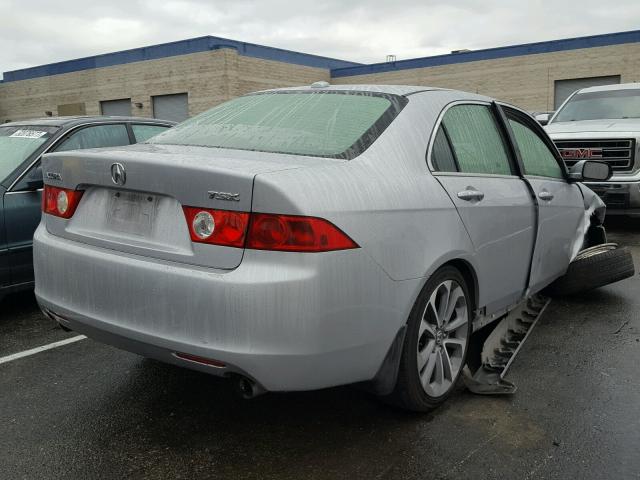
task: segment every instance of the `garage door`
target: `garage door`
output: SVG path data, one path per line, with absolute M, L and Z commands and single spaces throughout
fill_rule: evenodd
M 557 110 L 568 97 L 574 92 L 579 89 L 595 86 L 598 86 L 614 84 L 619 84 L 621 79 L 620 75 L 611 76 L 592 77 L 576 79 L 556 80 L 555 85 L 554 110 Z
M 125 99 L 121 99 L 105 101 L 100 101 L 101 111 L 102 115 L 115 116 L 131 116 L 131 101 L 130 97 Z
M 155 118 L 180 122 L 188 118 L 188 97 L 187 93 L 183 93 L 179 94 L 152 96 L 153 104 L 153 112 Z

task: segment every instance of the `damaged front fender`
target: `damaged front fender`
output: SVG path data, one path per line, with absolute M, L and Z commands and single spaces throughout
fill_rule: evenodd
M 606 211 L 606 206 L 598 195 L 585 185 L 581 183 L 576 183 L 581 192 L 583 197 L 585 209 L 583 219 L 578 228 L 572 244 L 570 261 L 573 261 L 580 251 L 586 248 L 602 243 L 606 243 L 606 234 L 603 227 Z

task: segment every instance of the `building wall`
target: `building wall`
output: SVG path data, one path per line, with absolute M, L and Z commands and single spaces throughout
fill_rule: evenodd
M 640 43 L 627 44 L 580 49 L 561 52 L 547 53 L 422 68 L 410 69 L 334 78 L 331 83 L 352 84 L 396 84 L 421 85 L 462 90 L 491 96 L 516 105 L 529 110 L 544 111 L 554 109 L 554 80 L 615 75 L 620 75 L 623 83 L 640 81 Z
M 18 81 L 0 83 L 0 122 L 45 116 L 46 110 L 58 115 L 58 107 L 84 103 L 85 111 L 88 115 L 100 114 L 100 101 L 127 98 L 131 98 L 132 104 L 142 103 L 142 108 L 132 107 L 132 115 L 153 117 L 151 96 L 186 92 L 189 96 L 189 114 L 194 115 L 228 99 L 255 90 L 311 83 L 318 80 L 329 80 L 329 70 L 275 61 L 242 56 L 233 49 L 225 49 L 169 57 Z
M 45 116 L 47 110 L 57 115 L 59 111 L 100 114 L 100 101 L 128 98 L 132 101 L 132 115 L 153 116 L 151 96 L 188 92 L 189 114 L 194 115 L 228 99 L 256 90 L 306 84 L 325 79 L 335 84 L 352 84 L 363 83 L 424 85 L 470 91 L 498 98 L 530 110 L 546 111 L 554 108 L 554 80 L 620 75 L 622 82 L 640 81 L 640 42 L 614 45 L 568 50 L 409 69 L 400 69 L 378 73 L 331 77 L 329 69 L 243 55 L 233 48 L 223 48 L 97 68 L 0 83 L 0 122 Z M 134 107 L 134 103 L 142 103 L 142 108 Z

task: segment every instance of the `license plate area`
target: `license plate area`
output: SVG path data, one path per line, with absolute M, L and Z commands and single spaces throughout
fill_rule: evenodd
M 114 191 L 110 193 L 107 211 L 107 224 L 111 230 L 143 237 L 150 236 L 154 223 L 157 211 L 158 197 L 154 195 L 122 191 Z

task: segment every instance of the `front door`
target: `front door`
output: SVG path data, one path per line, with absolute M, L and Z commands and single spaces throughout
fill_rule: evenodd
M 6 240 L 6 235 L 3 204 L 4 198 L 4 187 L 0 186 L 0 290 L 10 284 L 10 275 L 9 258 Z
M 536 212 L 532 197 L 527 184 L 515 174 L 514 160 L 510 156 L 504 134 L 495 118 L 494 107 L 488 104 L 460 104 L 448 109 L 436 134 L 431 155 L 431 162 L 434 174 L 453 201 L 474 245 L 479 287 L 479 305 L 486 306 L 488 315 L 520 300 L 526 290 L 533 247 Z
M 535 194 L 539 212 L 538 230 L 531 270 L 530 287 L 534 293 L 565 273 L 572 256 L 582 243 L 585 210 L 583 198 L 578 186 L 567 182 L 561 160 L 555 153 L 555 149 L 537 123 L 524 114 L 513 109 L 504 108 L 522 163 L 526 180 L 531 186 Z
M 7 235 L 7 242 L 11 258 L 11 276 L 12 284 L 16 285 L 33 281 L 33 256 L 32 249 L 33 235 L 40 221 L 41 215 L 41 190 L 26 190 L 24 191 L 14 191 L 5 193 L 4 207 Z
M 42 172 L 38 162 L 18 182 L 13 188 L 4 194 L 4 212 L 6 227 L 6 237 L 8 248 L 11 258 L 11 283 L 17 285 L 33 281 L 32 242 L 34 233 L 40 221 L 41 216 Z

